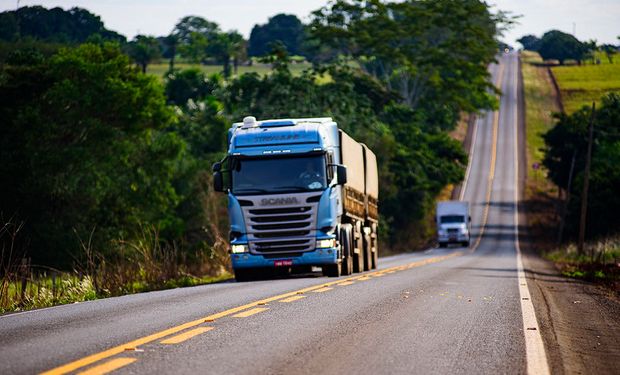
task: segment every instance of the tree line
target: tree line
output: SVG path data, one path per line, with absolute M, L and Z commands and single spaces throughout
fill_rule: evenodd
M 497 52 L 497 37 L 505 16 L 491 13 L 484 2 L 438 0 L 391 3 L 339 0 L 313 13 L 310 25 L 296 26 L 321 57 L 312 68 L 298 76 L 290 72 L 291 53 L 299 53 L 283 40 L 270 44 L 266 57 L 274 70 L 268 75 L 249 73 L 233 78 L 221 73 L 209 76 L 199 70 L 171 68 L 162 82 L 134 67 L 126 44 L 102 38 L 67 45 L 51 52 L 28 43 L 7 53 L 0 66 L 0 132 L 0 179 L 5 182 L 0 202 L 3 221 L 21 222 L 18 244 L 36 264 L 69 268 L 92 250 L 100 254 L 99 262 L 113 263 L 143 245 L 145 234 L 155 229 L 158 242 L 165 243 L 182 261 L 226 262 L 226 204 L 210 190 L 210 165 L 226 153 L 228 124 L 250 114 L 259 118 L 332 116 L 351 135 L 369 145 L 379 157 L 383 245 L 398 249 L 410 249 L 429 234 L 428 218 L 437 195 L 448 185 L 462 181 L 467 160 L 461 144 L 448 136 L 462 113 L 492 108 L 497 105 L 486 68 Z M 184 17 L 175 28 L 173 48 L 187 56 L 201 38 L 207 58 L 218 56 L 212 49 L 223 34 L 217 25 L 196 16 Z M 233 47 L 222 53 L 220 63 L 234 61 Z M 3 249 L 9 249 L 10 236 L 0 236 Z M 3 250 L 3 263 L 7 263 L 7 252 Z M 317 77 L 329 75 L 327 83 Z
M 199 16 L 184 16 L 174 27 L 170 34 L 162 36 L 137 35 L 129 42 L 124 36 L 105 28 L 100 18 L 85 9 L 75 7 L 66 11 L 60 8 L 47 9 L 39 5 L 0 13 L 0 40 L 6 43 L 25 42 L 37 42 L 47 44 L 77 44 L 89 41 L 117 41 L 123 45 L 123 49 L 144 72 L 150 63 L 161 58 L 167 58 L 170 63 L 170 68 L 174 68 L 174 60 L 179 56 L 190 62 L 222 65 L 224 77 L 231 75 L 231 65 L 235 72 L 239 64 L 251 62 L 251 58 L 268 55 L 274 43 L 281 43 L 289 54 L 301 56 L 310 59 L 314 58 L 312 43 L 310 43 L 308 25 L 304 25 L 295 15 L 278 14 L 270 18 L 266 24 L 255 24 L 248 41 L 236 30 L 224 31 L 217 24 Z M 5 49 L 12 49 L 12 45 L 7 45 Z
M 598 45 L 595 40 L 584 41 L 579 41 L 575 36 L 558 30 L 550 30 L 544 34 L 541 38 L 531 34 L 526 35 L 517 40 L 522 45 L 524 49 L 538 52 L 544 60 L 558 60 L 561 66 L 568 60 L 576 61 L 580 65 L 584 60 L 589 59 L 596 61 L 595 53 L 598 51 L 604 52 L 610 63 L 613 63 L 613 57 L 618 51 L 620 47 L 610 44 L 606 44 Z

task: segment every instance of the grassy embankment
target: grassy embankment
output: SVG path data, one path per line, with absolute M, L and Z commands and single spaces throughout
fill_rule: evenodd
M 527 135 L 528 179 L 526 190 L 527 216 L 529 229 L 534 239 L 534 246 L 548 259 L 554 262 L 565 276 L 587 279 L 614 285 L 618 283 L 620 275 L 618 271 L 617 260 L 620 256 L 620 237 L 612 238 L 586 244 L 586 255 L 578 255 L 574 243 L 558 247 L 556 241 L 558 221 L 557 209 L 560 203 L 557 197 L 557 188 L 547 179 L 544 168 L 535 171 L 531 166 L 535 163 L 540 164 L 545 154 L 541 149 L 544 145 L 542 135 L 554 125 L 552 113 L 560 110 L 549 72 L 537 53 L 525 51 L 522 54 L 522 69 L 524 88 L 526 129 Z M 620 90 L 620 56 L 616 55 L 615 64 L 609 64 L 601 59 L 601 65 L 557 66 L 551 68 L 560 88 L 563 107 L 569 113 L 600 99 L 604 95 L 612 91 Z
M 603 96 L 611 92 L 620 92 L 620 53 L 616 53 L 613 59 L 613 64 L 610 64 L 607 58 L 601 55 L 599 58 L 601 63 L 597 65 L 590 64 L 563 66 L 555 66 L 551 68 L 560 88 L 562 99 L 566 112 L 570 114 L 585 105 L 590 107 L 593 101 L 598 103 Z

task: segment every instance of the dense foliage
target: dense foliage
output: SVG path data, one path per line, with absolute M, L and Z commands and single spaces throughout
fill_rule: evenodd
M 587 232 L 589 236 L 607 235 L 620 231 L 620 223 L 617 219 L 617 213 L 620 208 L 620 198 L 617 193 L 620 185 L 620 173 L 618 167 L 620 160 L 620 94 L 610 94 L 603 98 L 601 107 L 596 110 L 594 118 L 594 137 L 587 216 L 588 220 Z M 588 126 L 592 113 L 590 107 L 584 107 L 571 115 L 561 114 L 557 115 L 557 124 L 544 137 L 546 146 L 544 164 L 548 170 L 550 179 L 561 189 L 569 188 L 572 193 L 570 198 L 567 225 L 576 233 L 580 214 L 581 198 L 588 134 Z M 571 185 L 569 185 L 572 166 L 573 172 Z
M 278 14 L 268 19 L 267 23 L 263 25 L 255 25 L 252 29 L 248 43 L 248 56 L 264 56 L 270 53 L 272 48 L 272 44 L 279 41 L 285 46 L 288 53 L 292 55 L 304 55 L 305 51 L 304 46 L 306 35 L 305 27 L 299 19 L 294 15 Z
M 99 17 L 82 8 L 75 7 L 66 11 L 58 7 L 49 9 L 39 6 L 22 7 L 14 11 L 8 11 L 0 13 L 0 40 L 11 41 L 26 38 L 30 38 L 47 42 L 76 43 L 82 43 L 94 38 L 100 38 L 104 40 L 124 42 L 125 37 L 113 31 L 106 29 Z
M 556 30 L 550 30 L 540 38 L 533 35 L 526 35 L 517 40 L 527 50 L 537 51 L 544 60 L 555 59 L 562 65 L 568 60 L 574 60 L 579 63 L 587 57 L 592 57 L 591 53 L 596 49 L 596 42 L 582 42 L 577 39 L 573 35 Z
M 486 66 L 494 60 L 497 48 L 498 19 L 490 13 L 486 4 L 476 0 L 454 2 L 449 0 L 389 2 L 355 0 L 351 1 L 337 1 L 315 13 L 311 28 L 313 38 L 340 51 L 338 58 L 346 57 L 358 63 L 366 73 L 373 76 L 387 88 L 398 93 L 402 103 L 424 114 L 426 120 L 443 129 L 451 129 L 461 111 L 472 111 L 493 106 L 494 102 Z
M 78 253 L 78 237 L 87 241 L 92 231 L 94 244 L 99 251 L 109 250 L 111 240 L 131 237 L 142 225 L 152 225 L 160 229 L 166 238 L 176 239 L 184 235 L 185 219 L 177 210 L 185 198 L 175 184 L 188 173 L 187 145 L 176 133 L 167 131 L 176 121 L 173 112 L 166 106 L 162 88 L 155 78 L 138 73 L 129 63 L 129 59 L 114 45 L 99 46 L 87 44 L 75 49 L 67 49 L 48 59 L 34 53 L 16 53 L 3 68 L 0 77 L 0 115 L 4 119 L 1 124 L 0 158 L 4 161 L 0 166 L 0 178 L 4 181 L 0 204 L 4 216 L 10 215 L 26 222 L 24 238 L 28 238 L 31 257 L 42 264 L 65 265 Z

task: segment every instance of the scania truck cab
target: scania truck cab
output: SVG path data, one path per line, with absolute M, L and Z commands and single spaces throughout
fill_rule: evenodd
M 230 224 L 230 256 L 236 279 L 240 281 L 252 279 L 274 268 L 293 270 L 308 270 L 313 267 L 320 267 L 326 276 L 339 276 L 376 268 L 378 256 L 377 236 L 378 218 L 378 175 L 376 157 L 366 146 L 357 142 L 341 130 L 331 118 L 282 119 L 258 121 L 253 117 L 246 117 L 242 122 L 233 124 L 228 133 L 228 153 L 222 161 L 214 164 L 214 190 L 227 193 Z

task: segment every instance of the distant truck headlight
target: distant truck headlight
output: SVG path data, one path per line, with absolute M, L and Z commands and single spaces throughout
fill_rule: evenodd
M 236 254 L 241 253 L 245 253 L 249 252 L 248 246 L 246 245 L 232 245 L 232 247 L 231 252 Z
M 336 240 L 334 239 L 323 239 L 317 241 L 317 248 L 332 248 L 336 247 Z

